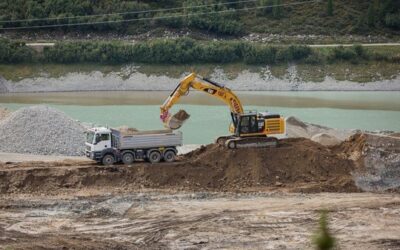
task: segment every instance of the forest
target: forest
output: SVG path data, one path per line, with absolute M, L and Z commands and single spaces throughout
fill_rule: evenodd
M 22 31 L 42 29 L 50 31 L 107 32 L 116 32 L 124 34 L 137 34 L 156 29 L 189 29 L 229 36 L 237 36 L 251 32 L 264 33 L 303 34 L 323 34 L 327 35 L 346 34 L 381 34 L 398 35 L 400 28 L 400 0 L 374 0 L 370 1 L 358 0 L 323 0 L 319 1 L 299 0 L 164 0 L 157 1 L 145 0 L 136 1 L 114 0 L 3 0 L 0 3 L 0 30 L 22 27 Z M 52 26 L 43 29 L 39 26 Z

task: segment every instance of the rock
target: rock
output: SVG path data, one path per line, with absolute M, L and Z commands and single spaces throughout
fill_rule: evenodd
M 5 93 L 9 92 L 9 91 L 6 85 L 6 80 L 2 77 L 0 75 L 0 93 Z
M 12 113 L 6 108 L 1 108 L 0 106 L 0 120 L 4 119 Z

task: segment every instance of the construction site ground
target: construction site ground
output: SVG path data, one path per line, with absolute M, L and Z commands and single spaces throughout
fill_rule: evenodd
M 328 147 L 303 138 L 282 139 L 278 148 L 266 148 L 229 150 L 221 146 L 213 144 L 202 147 L 179 157 L 178 162 L 154 164 L 139 162 L 129 165 L 102 166 L 86 160 L 68 159 L 61 161 L 45 161 L 6 162 L 0 163 L 0 249 L 57 249 L 62 247 L 76 249 L 108 249 L 112 248 L 129 249 L 227 249 L 312 249 L 312 236 L 317 228 L 320 210 L 328 210 L 330 227 L 340 249 L 400 249 L 400 195 L 399 191 L 400 171 L 400 141 L 397 136 L 382 136 L 358 134 L 337 146 Z

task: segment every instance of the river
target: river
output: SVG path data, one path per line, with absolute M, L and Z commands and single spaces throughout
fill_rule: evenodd
M 376 91 L 372 92 L 360 91 L 308 91 L 296 92 L 274 91 L 238 91 L 237 94 L 243 102 L 246 110 L 268 111 L 281 114 L 285 116 L 295 116 L 304 121 L 341 129 L 386 130 L 400 131 L 400 91 Z M 100 91 L 95 92 L 29 93 L 9 93 L 0 95 L 0 106 L 15 110 L 21 107 L 37 104 L 45 104 L 63 111 L 73 118 L 83 122 L 112 127 L 126 125 L 140 129 L 159 129 L 163 127 L 159 119 L 159 107 L 168 95 L 167 91 Z M 230 120 L 229 109 L 221 103 L 203 94 L 194 91 L 188 96 L 182 98 L 180 104 L 175 106 L 173 112 L 183 108 L 192 116 L 182 128 L 184 135 L 184 142 L 188 144 L 202 144 L 212 142 L 215 137 L 222 134 L 227 134 Z

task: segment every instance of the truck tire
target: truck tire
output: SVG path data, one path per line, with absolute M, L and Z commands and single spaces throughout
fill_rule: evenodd
M 123 152 L 122 158 L 122 162 L 127 165 L 129 165 L 133 163 L 135 159 L 135 157 L 133 153 L 131 152 L 125 152 L 124 154 Z
M 115 157 L 111 154 L 107 154 L 103 156 L 102 160 L 102 164 L 107 166 L 108 165 L 113 165 L 115 162 Z
M 171 162 L 175 161 L 176 154 L 175 153 L 173 150 L 167 150 L 164 154 L 164 160 L 167 162 Z
M 156 163 L 160 162 L 162 157 L 160 152 L 157 150 L 153 150 L 155 151 L 151 151 L 148 156 L 148 160 L 152 163 Z

